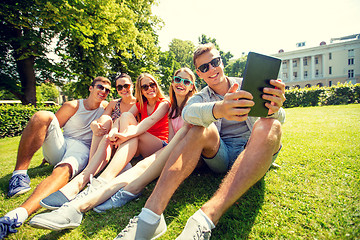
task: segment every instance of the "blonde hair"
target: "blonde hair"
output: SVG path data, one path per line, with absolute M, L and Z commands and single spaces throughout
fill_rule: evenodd
M 170 119 L 172 119 L 176 118 L 181 115 L 181 113 L 185 105 L 190 97 L 194 95 L 197 91 L 195 84 L 195 80 L 196 80 L 195 76 L 191 69 L 185 67 L 179 69 L 174 73 L 174 77 L 178 75 L 180 72 L 184 72 L 188 74 L 190 77 L 190 79 L 189 79 L 193 84 L 194 87 L 193 90 L 190 90 L 185 97 L 184 101 L 182 102 L 180 106 L 177 105 L 176 96 L 172 86 L 172 84 L 170 84 L 170 86 L 169 93 L 171 106 L 170 107 L 170 114 L 168 115 Z
M 144 102 L 147 102 L 147 98 L 142 94 L 141 84 L 141 80 L 146 77 L 151 79 L 156 85 L 157 91 L 156 100 L 162 99 L 166 97 L 165 96 L 162 91 L 159 85 L 155 79 L 151 74 L 147 73 L 141 73 L 137 79 L 135 86 L 135 96 L 136 100 L 139 104 L 140 109 L 141 108 L 144 106 Z
M 201 55 L 207 52 L 209 52 L 214 49 L 217 50 L 214 44 L 210 42 L 209 43 L 203 44 L 198 46 L 196 50 L 194 52 L 193 59 L 193 63 L 195 67 L 196 68 L 197 68 L 196 61 L 197 58 Z

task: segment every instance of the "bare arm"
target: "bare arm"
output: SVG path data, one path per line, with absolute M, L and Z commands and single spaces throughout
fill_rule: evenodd
M 162 118 L 163 118 L 168 111 L 169 109 L 169 103 L 167 102 L 161 102 L 158 107 L 154 113 L 142 121 L 137 125 L 136 126 L 130 125 L 132 126 L 131 128 L 127 128 L 125 132 L 115 134 L 116 137 L 120 139 L 121 142 L 124 142 L 129 139 L 135 137 L 144 133 L 160 120 Z M 131 112 L 132 108 L 130 111 Z
M 110 129 L 107 129 L 104 125 L 109 119 L 109 115 L 110 117 L 112 113 L 116 104 L 116 101 L 111 101 L 107 106 L 105 109 L 105 110 L 101 117 L 93 121 L 90 126 L 95 136 L 102 136 L 106 134 Z M 108 128 L 110 128 L 109 126 Z
M 169 119 L 168 123 L 169 129 L 168 142 L 170 142 L 172 138 L 173 138 L 175 134 L 172 124 L 172 119 Z
M 65 102 L 55 114 L 59 122 L 60 127 L 63 127 L 70 118 L 75 114 L 79 107 L 79 100 L 75 100 L 71 101 Z

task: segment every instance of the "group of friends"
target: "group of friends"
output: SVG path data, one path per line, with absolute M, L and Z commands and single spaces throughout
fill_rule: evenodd
M 279 80 L 271 80 L 272 88 L 264 88 L 263 98 L 270 102 L 265 104 L 269 110 L 267 118 L 251 117 L 247 115 L 254 104 L 251 93 L 240 90 L 242 79 L 225 76 L 220 54 L 213 44 L 209 43 L 198 46 L 194 53 L 193 60 L 197 75 L 208 84 L 202 91 L 197 92 L 194 73 L 188 68 L 181 68 L 175 72 L 169 90 L 169 100 L 165 97 L 156 79 L 148 73 L 142 73 L 136 80 L 135 87 L 129 75 L 122 73 L 116 80 L 116 88 L 120 98 L 109 102 L 105 101 L 111 90 L 111 81 L 104 77 L 96 77 L 89 88 L 89 98 L 65 102 L 55 114 L 45 111 L 39 111 L 32 116 L 23 132 L 19 145 L 15 169 L 9 182 L 8 196 L 12 197 L 30 191 L 30 179 L 27 173 L 33 154 L 42 147 L 44 160 L 55 166 L 52 173 L 40 183 L 26 201 L 0 218 L 1 230 L 0 239 L 16 231 L 30 216 L 42 207 L 51 210 L 34 216 L 28 223 L 32 227 L 56 230 L 76 228 L 81 224 L 84 212 L 91 210 L 102 212 L 112 208 L 117 208 L 140 196 L 143 189 L 150 183 L 158 178 L 155 188 L 138 215 L 132 218 L 127 226 L 114 239 L 156 239 L 166 232 L 167 226 L 163 213 L 172 196 L 181 183 L 193 172 L 200 162 L 204 162 L 210 170 L 219 173 L 224 173 L 225 177 L 214 195 L 198 210 L 189 218 L 182 232 L 177 239 L 210 239 L 211 233 L 224 213 L 252 186 L 265 175 L 281 149 L 281 125 L 286 117 L 282 107 L 285 97 L 285 85 Z M 139 155 L 144 158 L 132 167 L 130 161 Z

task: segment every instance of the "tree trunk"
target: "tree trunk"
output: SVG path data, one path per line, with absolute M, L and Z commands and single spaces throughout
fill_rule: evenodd
M 16 61 L 17 65 L 18 72 L 19 74 L 22 87 L 22 93 L 23 93 L 20 100 L 21 100 L 22 104 L 26 105 L 29 104 L 36 106 L 36 81 L 34 69 L 34 57 L 30 57 L 25 59 L 19 60 Z
M 23 47 L 21 42 L 24 41 L 24 36 L 30 31 L 27 29 L 19 29 L 14 27 L 10 28 L 11 33 L 14 38 L 10 43 L 14 49 L 13 56 L 16 62 L 17 69 L 19 76 L 21 84 L 21 92 L 16 95 L 21 100 L 22 104 L 26 105 L 31 104 L 36 106 L 36 79 L 35 75 L 34 66 L 35 58 L 33 54 L 28 54 L 32 51 L 30 47 L 26 48 Z M 29 57 L 23 58 L 24 55 L 28 55 Z

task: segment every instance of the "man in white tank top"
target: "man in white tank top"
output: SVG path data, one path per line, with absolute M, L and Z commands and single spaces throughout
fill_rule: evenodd
M 44 160 L 55 166 L 52 173 L 38 185 L 30 197 L 19 207 L 11 211 L 4 216 L 0 218 L 1 222 L 8 225 L 11 230 L 20 226 L 27 218 L 41 207 L 39 201 L 62 187 L 86 166 L 88 159 L 92 135 L 92 131 L 90 127 L 91 122 L 95 120 L 101 116 L 108 103 L 105 100 L 111 88 L 111 83 L 109 79 L 102 77 L 96 77 L 89 88 L 90 93 L 87 99 L 76 100 L 65 102 L 55 114 L 47 111 L 39 111 L 32 116 L 23 132 L 19 145 L 15 169 L 12 177 L 9 182 L 9 189 L 8 196 L 11 197 L 24 193 L 30 190 L 30 179 L 27 172 L 31 160 L 36 151 L 43 147 Z M 6 233 L 7 234 L 17 230 L 13 230 Z

